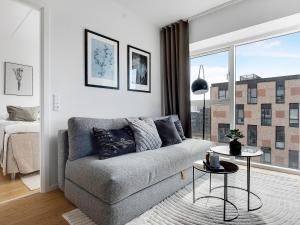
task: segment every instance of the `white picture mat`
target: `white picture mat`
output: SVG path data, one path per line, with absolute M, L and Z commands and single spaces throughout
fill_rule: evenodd
M 88 45 L 87 56 L 88 58 L 87 63 L 88 61 L 87 69 L 88 67 L 87 74 L 87 80 L 88 84 L 93 85 L 101 86 L 105 86 L 117 88 L 118 86 L 118 44 L 114 41 L 105 38 L 91 33 L 88 33 Z M 114 72 L 115 72 L 114 76 L 114 80 L 105 79 L 101 78 L 93 77 L 92 74 L 91 61 L 92 63 L 92 51 L 91 53 L 92 47 L 92 39 L 95 39 L 109 44 L 114 46 L 114 56 L 116 60 L 114 60 Z
M 34 67 L 25 65 L 7 62 L 5 62 L 5 94 L 7 95 L 28 96 L 32 96 L 33 94 L 33 68 Z M 18 68 L 22 68 L 23 70 L 23 76 L 21 82 L 20 90 L 18 90 L 18 83 L 14 72 L 13 69 L 17 69 Z
M 144 91 L 150 91 L 150 66 L 151 68 L 150 62 L 150 58 L 149 53 L 146 53 L 142 51 L 135 49 L 134 49 L 130 47 L 129 50 L 129 58 L 130 56 L 129 63 L 129 75 L 130 73 L 129 80 L 129 89 L 139 90 Z M 136 79 L 136 70 L 134 69 L 132 69 L 132 54 L 133 52 L 137 53 L 146 57 L 147 57 L 147 85 L 136 84 L 134 83 Z

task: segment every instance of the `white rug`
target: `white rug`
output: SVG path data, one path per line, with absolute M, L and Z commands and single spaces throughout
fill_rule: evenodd
M 24 184 L 29 190 L 36 190 L 40 188 L 40 176 L 39 172 L 35 172 L 37 173 L 34 173 L 26 175 L 21 175 L 21 180 Z
M 255 172 L 252 169 L 251 178 L 251 186 L 252 190 L 261 197 L 264 206 L 258 210 L 250 212 L 246 211 L 247 201 L 247 193 L 236 189 L 228 189 L 228 200 L 233 202 L 239 208 L 239 217 L 235 220 L 231 222 L 223 222 L 223 201 L 215 199 L 204 199 L 197 201 L 194 205 L 192 202 L 192 186 L 190 185 L 180 190 L 126 225 L 214 225 L 227 224 L 234 225 L 261 225 L 265 224 L 280 225 L 300 225 L 300 178 L 296 176 L 290 176 L 274 172 Z M 62 215 L 70 225 L 94 225 L 96 224 L 78 209 L 75 209 Z M 246 185 L 246 170 L 240 170 L 239 172 L 228 176 L 229 180 L 229 185 Z M 197 197 L 208 194 L 208 175 L 197 180 L 196 193 Z M 213 175 L 212 186 L 223 185 L 223 175 Z M 236 215 L 233 207 L 227 204 L 227 219 L 234 217 Z M 223 197 L 223 188 L 213 190 L 212 195 Z M 251 208 L 256 207 L 259 203 L 255 197 L 251 197 Z

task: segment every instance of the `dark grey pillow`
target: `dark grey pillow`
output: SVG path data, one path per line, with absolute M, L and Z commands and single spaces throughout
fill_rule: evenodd
M 169 118 L 154 121 L 155 124 L 159 134 L 160 138 L 162 141 L 162 146 L 167 146 L 177 144 L 182 142 L 182 140 L 177 131 L 174 123 L 171 117 L 167 117 Z
M 174 122 L 176 129 L 178 133 L 182 140 L 186 140 L 186 138 L 184 134 L 183 128 L 180 120 L 178 120 Z
M 131 153 L 136 151 L 135 148 L 134 136 L 132 131 L 130 127 L 126 125 L 126 127 L 119 129 L 106 130 L 106 129 L 93 128 L 93 132 L 95 139 L 95 143 L 99 151 L 99 159 L 104 159 L 113 157 L 125 154 Z
M 25 107 L 11 106 L 7 106 L 7 111 L 9 115 L 9 120 L 16 121 L 36 121 L 40 112 L 40 107 Z

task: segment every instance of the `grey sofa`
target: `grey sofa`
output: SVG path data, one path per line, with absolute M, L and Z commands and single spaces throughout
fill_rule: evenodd
M 127 124 L 126 119 L 102 119 L 80 118 L 71 118 L 68 122 L 68 130 L 61 130 L 58 135 L 59 161 L 58 176 L 60 189 L 65 192 L 65 197 L 68 199 L 98 224 L 103 225 L 123 225 L 138 216 L 192 181 L 192 163 L 204 157 L 205 153 L 211 146 L 211 142 L 192 139 L 188 139 L 179 144 L 158 149 L 137 153 L 133 153 L 103 160 L 99 160 L 94 148 L 91 133 L 92 127 L 100 127 L 106 129 L 112 129 L 121 128 Z M 74 160 L 74 154 L 78 156 L 78 151 L 81 151 L 80 158 Z M 175 116 L 173 120 L 179 119 Z

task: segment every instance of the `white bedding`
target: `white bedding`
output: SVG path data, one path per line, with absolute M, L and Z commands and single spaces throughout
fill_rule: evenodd
M 3 169 L 3 172 L 5 175 L 6 171 L 7 149 L 7 146 L 8 140 L 11 134 L 22 133 L 36 133 L 40 132 L 40 123 L 38 122 L 32 122 L 14 121 L 0 120 L 0 164 Z

